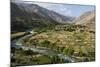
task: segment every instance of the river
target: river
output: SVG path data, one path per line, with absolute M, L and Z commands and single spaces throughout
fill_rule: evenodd
M 34 52 L 40 53 L 41 54 L 46 55 L 52 57 L 50 56 L 55 56 L 55 55 L 61 58 L 62 60 L 63 58 L 66 63 L 70 62 L 71 63 L 75 62 L 75 59 L 72 58 L 63 54 L 64 53 L 58 53 L 50 49 L 46 48 L 41 48 L 43 47 L 39 48 L 38 48 L 26 46 L 23 44 L 23 40 L 27 38 L 35 35 L 36 34 L 31 32 L 33 31 L 30 31 L 30 34 L 24 36 L 16 40 L 13 40 L 11 44 L 13 44 L 10 46 L 17 48 L 22 48 L 24 50 L 28 50 L 29 49 L 33 51 Z

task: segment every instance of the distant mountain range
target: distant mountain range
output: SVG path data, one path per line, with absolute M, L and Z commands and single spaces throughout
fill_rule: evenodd
M 33 27 L 38 27 L 51 25 L 64 24 L 69 23 L 67 22 L 72 22 L 74 19 L 74 17 L 67 16 L 67 17 L 62 15 L 55 12 L 39 6 L 35 4 L 31 4 L 21 3 L 15 3 L 11 2 L 11 19 L 12 25 L 11 23 L 12 29 L 18 29 L 19 27 L 23 27 L 24 25 L 24 28 L 28 27 L 26 28 Z
M 65 16 L 62 15 L 55 12 L 42 7 L 36 4 L 19 3 L 12 2 L 11 3 L 11 28 L 12 32 L 14 30 L 24 30 L 32 28 L 41 27 L 39 28 L 43 27 L 52 26 L 60 24 L 69 24 L 70 22 L 74 22 L 75 25 L 83 25 L 87 26 L 92 29 L 94 29 L 95 19 L 95 13 L 94 11 L 90 11 L 86 12 L 77 18 L 75 20 L 75 17 Z

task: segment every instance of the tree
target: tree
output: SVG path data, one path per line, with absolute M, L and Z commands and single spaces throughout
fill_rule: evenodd
M 56 55 L 54 56 L 52 56 L 52 63 L 56 63 L 60 62 L 60 58 Z
M 44 47 L 48 47 L 50 45 L 50 41 L 46 40 L 45 40 L 41 43 Z
M 73 55 L 74 51 L 72 48 L 66 48 L 68 49 L 64 49 L 64 54 L 66 55 L 70 55 L 68 56 Z
M 32 43 L 32 45 L 36 46 L 35 47 L 35 49 L 38 43 L 38 41 L 34 39 Z
M 33 55 L 33 51 L 29 49 L 28 50 L 24 50 L 24 54 L 27 55 L 31 55 L 32 56 Z
M 63 52 L 63 51 L 65 47 L 59 47 L 59 52 Z

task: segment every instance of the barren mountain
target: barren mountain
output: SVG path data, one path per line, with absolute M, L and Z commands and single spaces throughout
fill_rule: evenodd
M 84 25 L 88 27 L 88 28 L 92 30 L 93 29 L 95 29 L 95 12 L 93 11 L 89 11 L 84 13 L 75 20 L 75 24 L 78 25 Z

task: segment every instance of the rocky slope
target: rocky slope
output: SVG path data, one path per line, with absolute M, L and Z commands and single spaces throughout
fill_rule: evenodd
M 94 30 L 95 28 L 95 12 L 93 11 L 89 11 L 84 13 L 75 20 L 75 24 L 78 25 L 83 25 L 88 27 L 88 29 Z
M 53 11 L 51 11 L 45 8 L 39 6 L 35 4 L 31 4 L 21 3 L 15 3 L 11 2 L 11 24 L 12 30 L 17 29 L 19 30 L 20 28 L 21 27 L 25 29 L 29 28 L 40 27 L 50 26 L 54 25 L 67 23 L 72 21 L 73 19 L 74 18 L 67 16 L 69 17 L 66 17 L 57 13 Z

